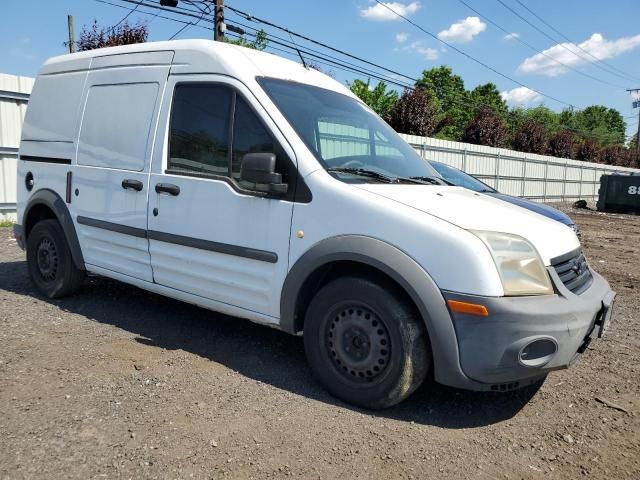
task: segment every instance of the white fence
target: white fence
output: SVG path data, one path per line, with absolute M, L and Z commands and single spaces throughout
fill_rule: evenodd
M 631 169 L 518 152 L 511 150 L 487 147 L 409 135 L 401 135 L 423 158 L 435 160 L 454 166 L 476 176 L 503 193 L 544 201 L 559 201 L 597 198 L 601 175 L 616 172 L 631 172 Z M 16 186 L 16 170 L 21 128 L 29 96 L 34 82 L 33 78 L 0 74 L 0 218 L 15 218 Z M 332 139 L 328 140 L 334 148 L 341 149 L 340 132 L 326 132 Z M 349 136 L 353 142 L 353 132 Z
M 21 77 L 10 75 L 0 74 L 0 221 L 6 218 L 15 219 L 16 187 L 16 174 L 18 150 L 22 125 L 27 106 L 27 102 L 35 80 L 28 77 Z
M 638 171 L 633 169 L 520 152 L 500 148 L 496 148 L 410 135 L 401 135 L 423 158 L 438 161 L 461 169 L 475 176 L 503 193 L 547 202 L 597 198 L 601 175 L 615 173 L 627 173 Z

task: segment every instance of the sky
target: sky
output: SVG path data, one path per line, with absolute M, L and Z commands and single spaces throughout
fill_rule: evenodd
M 368 60 L 412 78 L 419 78 L 423 70 L 446 64 L 463 78 L 468 89 L 486 82 L 494 82 L 510 105 L 535 106 L 543 103 L 557 112 L 569 104 L 579 109 L 592 104 L 600 104 L 618 109 L 626 119 L 628 136 L 638 130 L 638 109 L 632 109 L 632 99 L 626 89 L 640 87 L 640 0 L 464 0 L 396 0 L 385 2 L 389 9 L 371 0 L 326 0 L 313 2 L 302 0 L 225 0 L 226 4 Z M 4 47 L 0 59 L 0 73 L 35 76 L 42 63 L 49 57 L 66 53 L 67 15 L 74 15 L 77 36 L 84 25 L 90 25 L 95 18 L 100 25 L 109 26 L 118 23 L 134 5 L 118 0 L 107 0 L 112 6 L 96 0 L 2 0 L 0 11 L 0 40 Z M 144 20 L 149 22 L 150 40 L 165 40 L 177 34 L 176 38 L 213 38 L 205 23 L 190 26 L 177 33 L 184 25 L 146 13 L 150 9 L 139 7 L 129 17 L 130 21 Z M 326 67 L 336 79 L 348 82 L 363 76 Z M 228 11 L 227 21 L 256 25 Z M 487 66 L 482 66 L 468 57 L 473 57 Z M 540 21 L 534 14 L 550 25 L 554 30 Z M 159 0 L 143 0 L 155 4 Z

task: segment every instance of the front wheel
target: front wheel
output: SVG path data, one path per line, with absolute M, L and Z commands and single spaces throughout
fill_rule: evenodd
M 304 328 L 304 344 L 307 357 L 314 374 L 330 393 L 347 402 L 363 407 L 376 409 L 388 407 L 402 401 L 421 385 L 431 366 L 431 352 L 424 324 L 406 298 L 394 285 L 370 280 L 362 277 L 343 277 L 332 281 L 321 288 L 312 300 L 307 311 Z
M 29 274 L 37 289 L 45 296 L 49 298 L 59 298 L 75 292 L 81 285 L 84 278 L 84 272 L 78 269 L 73 262 L 72 256 L 66 241 L 64 233 L 59 223 L 51 218 L 39 222 L 35 225 L 29 234 L 27 242 L 27 261 Z

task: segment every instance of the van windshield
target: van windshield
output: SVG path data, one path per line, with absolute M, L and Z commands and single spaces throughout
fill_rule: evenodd
M 258 82 L 324 168 L 341 180 L 354 183 L 369 182 L 395 183 L 404 180 L 413 183 L 443 184 L 439 174 L 388 126 L 383 120 L 357 100 L 337 92 L 305 84 L 270 78 L 259 78 Z

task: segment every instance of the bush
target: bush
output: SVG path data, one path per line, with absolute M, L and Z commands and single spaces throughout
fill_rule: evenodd
M 560 130 L 549 139 L 549 154 L 561 158 L 575 158 L 577 143 L 577 138 L 575 134 L 567 130 Z
M 620 145 L 610 145 L 602 148 L 600 156 L 600 161 L 606 164 L 618 166 L 628 166 L 630 161 L 629 154 L 628 150 L 624 147 Z
M 548 142 L 546 129 L 541 123 L 529 120 L 522 123 L 515 133 L 512 141 L 512 145 L 515 150 L 523 152 L 541 154 L 546 154 L 548 149 Z
M 462 138 L 463 141 L 474 144 L 496 147 L 500 147 L 504 145 L 508 136 L 507 125 L 490 107 L 481 107 L 474 117 L 466 126 Z
M 595 141 L 591 139 L 585 139 L 579 146 L 577 153 L 577 159 L 590 162 L 599 162 L 601 149 L 600 145 Z
M 401 133 L 424 136 L 428 136 L 434 132 L 436 126 L 437 110 L 438 112 L 437 104 L 432 94 L 421 88 L 417 88 L 413 90 L 406 90 L 390 111 L 388 120 L 391 127 Z
M 77 44 L 78 51 L 84 51 L 97 49 L 107 47 L 140 43 L 146 42 L 148 35 L 147 25 L 141 23 L 134 25 L 129 25 L 126 21 L 114 28 L 99 27 L 95 19 L 93 25 L 89 28 L 84 25 Z

